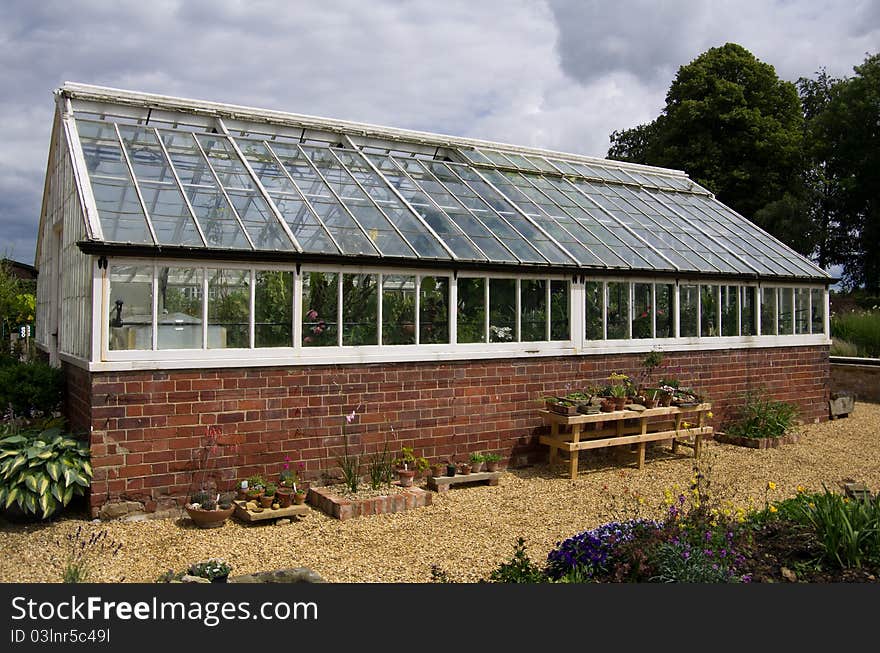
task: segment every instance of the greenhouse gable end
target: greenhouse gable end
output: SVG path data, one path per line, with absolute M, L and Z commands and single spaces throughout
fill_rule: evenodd
M 181 501 L 193 483 L 196 454 L 209 438 L 216 446 L 210 481 L 222 491 L 254 473 L 277 474 L 286 457 L 302 463 L 310 479 L 337 476 L 344 414 L 357 413 L 348 431 L 349 445 L 366 454 L 413 445 L 428 459 L 464 458 L 472 451 L 492 451 L 516 461 L 547 455 L 538 444 L 540 398 L 603 384 L 613 370 L 637 376 L 648 351 L 664 354 L 653 380 L 673 376 L 713 401 L 717 422 L 744 391 L 764 386 L 773 396 L 798 403 L 802 420 L 824 419 L 828 410 L 828 274 L 717 200 L 681 172 L 537 149 L 265 110 L 68 83 L 58 90 L 37 248 L 37 341 L 68 377 L 67 412 L 76 427 L 89 430 L 95 474 L 90 501 L 95 515 L 105 501 L 140 500 L 147 510 Z

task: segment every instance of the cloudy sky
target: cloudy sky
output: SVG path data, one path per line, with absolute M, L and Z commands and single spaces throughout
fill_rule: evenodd
M 605 156 L 611 132 L 654 119 L 663 106 L 665 94 L 678 68 L 712 47 L 735 41 L 775 68 L 781 78 L 793 81 L 825 67 L 831 76 L 846 76 L 880 45 L 880 0 L 663 0 L 418 0 L 156 0 L 135 2 L 95 0 L 3 0 L 0 39 L 0 254 L 32 264 L 53 112 L 53 89 L 68 81 L 186 97 Z

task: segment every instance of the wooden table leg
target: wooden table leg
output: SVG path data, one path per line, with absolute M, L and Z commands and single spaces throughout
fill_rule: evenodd
M 677 435 L 680 428 L 682 418 L 681 414 L 676 414 L 674 420 L 675 418 L 675 423 L 674 427 Z M 672 447 L 672 452 L 677 454 L 678 450 L 678 442 L 677 438 L 673 438 Z
M 550 446 L 549 461 L 549 465 L 551 472 L 555 467 L 558 452 L 557 447 L 552 444 Z M 559 435 L 559 425 L 555 422 L 551 422 L 551 436 L 554 440 L 558 439 Z
M 570 452 L 570 479 L 577 479 L 578 473 L 579 451 L 576 449 Z M 582 424 L 572 424 L 572 430 L 573 442 L 578 444 Z
M 638 469 L 642 469 L 644 467 L 646 447 L 647 443 L 643 441 L 638 443 Z M 643 417 L 640 420 L 640 431 L 641 435 L 645 435 L 647 432 L 647 418 Z

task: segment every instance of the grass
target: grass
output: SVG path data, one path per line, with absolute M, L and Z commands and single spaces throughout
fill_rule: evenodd
M 880 311 L 854 311 L 833 314 L 831 318 L 831 334 L 835 344 L 832 348 L 832 354 L 875 358 L 880 357 Z M 854 348 L 856 353 L 852 353 Z

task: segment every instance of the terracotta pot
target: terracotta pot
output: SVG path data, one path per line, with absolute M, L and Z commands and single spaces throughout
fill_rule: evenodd
M 494 472 L 498 470 L 499 462 L 499 461 L 485 461 L 486 471 L 490 472 Z
M 197 527 L 205 529 L 222 527 L 226 521 L 234 513 L 234 505 L 227 509 L 205 510 L 198 508 L 191 508 L 187 506 L 186 510 L 189 516 Z
M 293 499 L 293 492 L 291 488 L 284 488 L 276 491 L 276 495 L 279 507 L 280 508 L 285 508 L 290 506 Z
M 627 402 L 628 398 L 626 397 L 613 397 L 614 410 L 623 410 Z
M 443 476 L 446 470 L 446 464 L 436 464 L 431 467 L 431 475 L 434 477 L 438 477 Z
M 481 471 L 482 471 L 484 464 L 483 460 L 479 462 L 471 462 L 471 473 L 477 473 Z
M 399 484 L 403 487 L 411 487 L 413 484 L 413 479 L 416 474 L 416 470 L 408 469 L 397 469 Z
M 471 473 L 471 465 L 468 463 L 461 463 L 459 466 L 459 473 L 463 475 L 466 475 Z
M 307 496 L 307 492 L 299 492 L 299 491 L 293 495 L 293 502 L 297 505 L 301 505 L 305 503 Z
M 259 498 L 260 506 L 264 508 L 271 508 L 273 502 L 276 496 L 272 495 L 266 495 L 264 494 Z
M 263 495 L 263 490 L 257 490 L 249 489 L 246 493 L 246 500 L 251 501 L 259 502 L 260 497 Z

